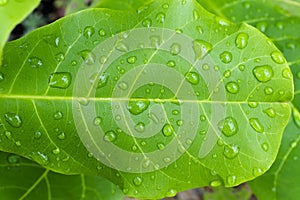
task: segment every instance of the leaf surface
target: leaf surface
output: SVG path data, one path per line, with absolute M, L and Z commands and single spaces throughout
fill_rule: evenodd
M 46 199 L 50 200 L 67 199 L 74 199 L 119 200 L 123 197 L 122 192 L 114 185 L 101 177 L 84 175 L 72 175 L 70 176 L 54 173 L 29 160 L 14 154 L 0 152 L 0 170 L 1 174 L 0 185 L 0 194 L 2 199 L 10 200 L 11 199 Z
M 84 0 L 70 0 L 70 1 L 67 5 L 65 12 L 66 16 L 67 15 L 86 9 L 90 7 L 94 7 L 96 4 L 100 2 L 100 0 L 93 0 L 91 4 L 92 5 L 88 5 Z
M 208 13 L 194 1 L 156 1 L 133 12 L 116 11 L 105 9 L 91 9 L 69 16 L 38 30 L 19 40 L 8 43 L 5 49 L 5 59 L 1 71 L 5 77 L 0 83 L 1 122 L 0 145 L 1 150 L 17 153 L 34 160 L 47 168 L 61 173 L 72 174 L 82 173 L 104 176 L 121 187 L 127 195 L 142 198 L 159 198 L 167 196 L 174 196 L 176 192 L 199 186 L 209 185 L 216 186 L 220 185 L 233 186 L 254 178 L 267 170 L 273 162 L 278 151 L 282 133 L 290 115 L 290 110 L 287 102 L 293 98 L 293 82 L 292 77 L 283 76 L 282 72 L 291 73 L 285 60 L 274 45 L 260 32 L 246 24 L 234 24 Z
M 0 22 L 1 26 L 0 37 L 0 65 L 2 61 L 2 53 L 4 45 L 8 38 L 10 33 L 16 25 L 22 21 L 28 14 L 32 12 L 35 7 L 39 4 L 40 0 L 25 0 L 19 1 L 15 0 L 11 1 L 7 0 L 2 0 L 0 3 Z

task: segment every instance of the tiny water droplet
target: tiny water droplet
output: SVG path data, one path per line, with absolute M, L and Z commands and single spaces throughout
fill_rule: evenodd
M 109 131 L 105 133 L 104 140 L 110 142 L 112 142 L 116 140 L 117 138 L 117 136 L 115 132 L 113 131 Z
M 166 197 L 172 197 L 176 195 L 177 193 L 178 192 L 174 189 L 170 189 L 166 194 Z
M 176 123 L 178 126 L 182 126 L 183 124 L 183 120 L 177 120 Z
M 128 88 L 128 84 L 125 82 L 120 82 L 118 85 L 119 88 L 123 90 L 127 90 Z
M 5 131 L 4 133 L 8 140 L 9 138 L 9 140 L 12 139 L 12 133 L 9 131 Z
M 287 79 L 292 79 L 293 76 L 290 70 L 290 68 L 285 68 L 282 72 L 282 76 Z
M 60 153 L 60 149 L 58 148 L 55 149 L 51 152 L 56 155 Z
M 293 108 L 293 117 L 294 121 L 299 128 L 300 126 L 300 115 L 299 111 L 295 108 Z
M 98 33 L 101 37 L 105 36 L 106 35 L 106 31 L 104 29 L 100 29 Z
M 266 22 L 260 22 L 256 24 L 256 28 L 260 30 L 262 32 L 266 32 L 268 25 Z
M 132 64 L 136 63 L 137 59 L 135 56 L 131 56 L 127 58 L 127 62 L 130 64 Z
M 0 73 L 0 81 L 1 83 L 4 79 L 4 75 L 1 71 Z
M 227 64 L 231 62 L 233 58 L 232 53 L 228 52 L 229 51 L 224 51 L 224 52 L 220 54 L 220 58 L 223 63 Z
M 83 34 L 85 38 L 86 37 L 88 39 L 92 37 L 95 32 L 95 30 L 92 26 L 89 26 L 85 27 Z
M 169 137 L 167 136 L 172 136 L 174 134 L 174 130 L 173 126 L 169 124 L 165 124 L 162 130 L 164 136 Z
M 177 43 L 175 43 L 171 45 L 170 49 L 170 53 L 173 55 L 178 55 L 181 51 L 181 45 Z
M 165 147 L 166 146 L 162 143 L 158 143 L 157 146 L 157 147 L 159 150 L 163 150 Z
M 141 122 L 140 122 L 135 125 L 135 129 L 136 131 L 142 133 L 140 132 L 144 132 L 145 128 L 145 124 Z
M 151 27 L 152 23 L 152 20 L 150 19 L 147 19 L 143 20 L 142 25 L 145 27 L 149 27 L 147 28 Z
M 271 53 L 271 57 L 274 62 L 278 64 L 282 64 L 285 63 L 285 60 L 283 56 L 280 52 L 276 51 L 275 51 Z
M 194 85 L 197 85 L 199 82 L 199 78 L 200 80 L 199 74 L 195 72 L 187 72 L 185 75 L 186 80 L 190 83 Z
M 259 133 L 263 133 L 264 132 L 264 128 L 263 126 L 257 118 L 251 118 L 250 117 L 249 122 L 251 126 L 255 131 Z
M 210 182 L 210 186 L 213 187 L 217 187 L 221 186 L 222 182 L 219 180 L 214 180 Z
M 42 134 L 40 131 L 38 131 L 34 133 L 34 138 L 37 139 L 41 138 Z
M 218 123 L 218 127 L 221 132 L 226 136 L 229 137 L 235 135 L 238 131 L 239 130 L 237 122 L 233 117 L 227 117 L 223 120 L 222 120 Z
M 93 122 L 95 126 L 97 126 L 101 124 L 102 122 L 102 118 L 100 117 L 95 117 L 94 120 L 94 122 Z
M 12 127 L 17 128 L 18 128 L 22 126 L 22 120 L 20 116 L 15 113 L 6 113 L 4 116 L 4 117 L 7 123 L 8 122 Z
M 238 83 L 234 82 L 228 82 L 226 85 L 226 89 L 229 93 L 233 94 L 237 94 L 239 91 L 239 87 Z
M 55 58 L 57 62 L 62 62 L 65 58 L 65 57 L 63 53 L 59 53 L 55 55 Z
M 230 70 L 226 70 L 223 75 L 225 78 L 229 78 L 231 75 L 231 71 Z
M 30 156 L 33 160 L 42 165 L 46 165 L 49 164 L 49 160 L 47 155 L 43 153 L 39 152 L 33 152 Z
M 263 172 L 261 168 L 255 167 L 254 167 L 252 171 L 253 175 L 256 177 L 262 174 Z
M 175 61 L 171 60 L 167 62 L 167 66 L 170 67 L 175 67 L 176 65 Z
M 276 113 L 274 109 L 273 108 L 269 108 L 265 110 L 264 109 L 264 113 L 266 113 L 269 117 L 274 118 L 276 115 Z
M 235 43 L 237 48 L 242 49 L 246 48 L 248 44 L 249 35 L 246 33 L 239 33 L 236 38 L 236 39 Z
M 50 87 L 54 88 L 65 89 L 69 87 L 71 83 L 72 79 L 72 77 L 70 73 L 68 72 L 54 72 L 56 73 L 52 73 L 49 78 L 49 82 L 48 83 Z
M 20 141 L 16 141 L 15 144 L 16 146 L 20 147 L 21 146 L 21 142 Z
M 258 105 L 258 102 L 249 102 L 248 105 L 250 108 L 254 108 L 258 107 L 259 103 Z
M 128 48 L 126 44 L 122 42 L 117 42 L 115 46 L 115 49 L 121 52 L 127 52 L 128 50 Z
M 244 71 L 245 69 L 245 65 L 239 65 L 239 69 L 240 71 Z
M 57 137 L 59 138 L 57 139 L 63 140 L 67 137 L 66 136 L 64 132 L 61 132 Z
M 146 100 L 130 100 L 127 107 L 130 113 L 134 114 L 132 115 L 136 115 L 140 114 L 146 110 L 147 110 L 150 104 L 150 102 L 149 101 L 145 99 Z
M 297 142 L 296 141 L 292 141 L 294 142 L 291 142 L 290 146 L 291 148 L 295 148 L 297 146 Z
M 273 78 L 274 74 L 272 67 L 268 65 L 264 65 L 262 66 L 258 66 L 253 69 L 253 73 L 256 79 L 259 81 L 264 83 L 269 81 Z
M 96 59 L 96 55 L 89 50 L 84 50 L 79 53 L 81 57 L 86 64 L 91 65 L 95 63 Z
M 203 34 L 203 28 L 201 26 L 198 26 L 196 27 L 197 31 L 201 34 Z
M 142 178 L 137 176 L 137 178 L 136 176 L 133 180 L 134 185 L 139 186 L 141 185 L 143 181 Z
M 156 21 L 159 23 L 164 23 L 166 15 L 163 13 L 161 12 L 157 14 L 156 17 Z
M 267 152 L 269 148 L 269 145 L 267 143 L 263 143 L 262 142 L 261 147 L 263 150 L 263 151 Z
M 151 47 L 158 49 L 161 43 L 161 38 L 158 36 L 151 36 L 150 39 L 151 43 Z
M 194 40 L 193 43 L 193 48 L 195 55 L 195 60 L 200 60 L 204 58 L 212 49 L 213 47 L 211 43 L 210 45 L 210 43 L 203 40 Z
M 273 94 L 274 90 L 273 92 L 273 88 L 268 86 L 269 87 L 264 88 L 266 89 L 264 90 L 266 95 L 270 95 Z
M 55 113 L 54 114 L 53 116 L 55 120 L 59 120 L 63 118 L 63 113 L 59 111 Z
M 16 164 L 20 163 L 20 158 L 21 160 L 20 156 L 16 155 L 12 154 L 14 155 L 9 155 L 7 158 L 8 163 L 12 164 Z
M 227 183 L 230 185 L 234 185 L 236 182 L 236 176 L 228 176 L 227 179 Z
M 162 8 L 167 9 L 169 8 L 169 4 L 167 3 L 166 3 L 162 5 Z
M 238 145 L 233 144 L 231 145 L 226 145 L 224 146 L 224 150 L 223 154 L 226 158 L 231 159 L 235 158 L 239 153 L 240 150 Z
M 42 60 L 40 58 L 36 57 L 30 57 L 29 59 L 28 57 L 28 62 L 32 68 L 38 68 L 42 66 L 43 64 Z
M 109 78 L 109 74 L 108 73 L 104 73 L 100 75 L 99 75 L 97 73 L 93 74 L 90 78 L 90 82 L 94 87 L 98 89 L 103 87 L 106 86 L 107 83 Z

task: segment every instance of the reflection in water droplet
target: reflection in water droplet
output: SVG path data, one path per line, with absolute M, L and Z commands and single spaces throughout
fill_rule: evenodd
M 94 122 L 93 122 L 95 126 L 97 126 L 101 124 L 102 122 L 102 118 L 100 117 L 95 117 Z
M 189 72 L 185 74 L 185 77 L 188 82 L 194 85 L 198 84 L 199 82 L 199 74 L 195 72 Z
M 259 81 L 264 83 L 270 81 L 273 77 L 274 73 L 272 67 L 268 65 L 264 65 L 262 66 L 258 66 L 253 69 L 253 73 L 256 79 Z
M 130 113 L 134 114 L 135 115 L 141 114 L 143 112 L 149 107 L 150 103 L 149 101 L 145 99 L 146 100 L 130 100 L 127 107 Z
M 168 124 L 164 125 L 164 126 L 162 130 L 164 136 L 169 137 L 167 136 L 172 136 L 174 133 L 174 129 L 172 125 Z
M 249 35 L 246 33 L 239 33 L 236 38 L 236 39 L 235 43 L 237 48 L 242 49 L 246 48 L 248 44 Z
M 263 172 L 261 168 L 255 167 L 254 167 L 252 171 L 254 177 L 255 176 L 256 177 L 262 174 Z
M 105 133 L 104 140 L 110 142 L 112 142 L 116 140 L 117 138 L 117 136 L 115 132 L 113 131 L 109 131 Z
M 166 194 L 166 197 L 172 197 L 176 195 L 177 193 L 178 192 L 174 189 L 170 189 Z
M 226 51 L 224 51 L 221 55 L 220 53 L 220 58 L 223 63 L 227 64 L 231 62 L 233 57 L 232 58 L 232 54 L 230 52 Z
M 41 138 L 42 134 L 40 131 L 38 131 L 34 133 L 34 138 L 37 139 Z
M 231 75 L 231 71 L 230 70 L 226 70 L 223 75 L 225 78 L 229 78 Z
M 276 51 L 275 51 L 271 53 L 271 56 L 272 60 L 276 63 L 281 64 L 285 63 L 285 60 L 283 56 L 280 52 Z
M 167 66 L 170 67 L 175 67 L 176 65 L 175 61 L 171 60 L 167 62 Z
M 218 127 L 221 132 L 226 136 L 229 137 L 235 135 L 238 131 L 238 125 L 236 120 L 232 117 L 227 117 L 223 120 L 222 120 L 218 123 Z
M 263 126 L 257 118 L 251 118 L 250 117 L 249 122 L 251 126 L 255 131 L 259 133 L 263 133 L 264 132 L 264 128 Z
M 55 72 L 57 73 L 52 73 L 49 78 L 49 82 L 48 83 L 50 87 L 55 88 L 65 89 L 69 87 L 71 83 L 72 79 L 72 77 L 70 73 L 68 72 Z
M 258 107 L 259 103 L 257 102 L 249 102 L 248 105 L 250 108 L 254 108 Z
M 223 154 L 226 158 L 231 159 L 235 158 L 239 153 L 240 150 L 238 145 L 233 144 L 231 145 L 226 145 L 224 146 L 224 150 Z
M 8 122 L 12 127 L 17 128 L 18 128 L 22 126 L 22 120 L 20 116 L 14 113 L 6 113 L 4 116 L 4 117 L 7 123 Z
M 64 132 L 61 132 L 57 137 L 59 138 L 57 139 L 63 140 L 67 137 L 66 136 Z
M 99 75 L 97 73 L 93 74 L 90 78 L 90 82 L 94 87 L 98 89 L 98 88 L 102 88 L 102 87 L 106 86 L 107 83 L 109 78 L 109 74 L 105 73 L 104 73 L 100 75 Z
M 211 43 L 210 45 L 210 43 L 203 40 L 194 40 L 193 43 L 193 48 L 195 55 L 195 60 L 200 60 L 204 58 L 212 49 L 213 47 Z
M 40 152 L 33 152 L 30 156 L 33 160 L 42 165 L 46 165 L 49 164 L 49 160 L 47 155 Z
M 233 94 L 237 94 L 239 91 L 239 87 L 238 83 L 234 82 L 230 82 L 226 84 L 226 89 L 229 93 Z

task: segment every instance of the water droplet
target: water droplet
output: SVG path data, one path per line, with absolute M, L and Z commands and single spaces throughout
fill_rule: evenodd
M 178 55 L 181 51 L 181 45 L 177 43 L 175 43 L 171 45 L 170 49 L 170 53 L 173 55 Z
M 296 141 L 292 141 L 294 142 L 291 142 L 290 146 L 291 148 L 295 148 L 297 146 L 297 142 Z
M 264 90 L 266 95 L 270 95 L 273 94 L 274 90 L 273 92 L 273 88 L 268 86 L 269 87 L 264 88 L 266 89 Z
M 142 178 L 137 176 L 137 178 L 136 176 L 133 180 L 134 185 L 139 186 L 141 185 L 143 181 Z
M 238 145 L 232 144 L 233 145 L 228 145 L 224 146 L 224 150 L 223 154 L 226 158 L 231 159 L 235 158 L 239 153 L 240 150 Z
M 256 177 L 262 174 L 263 172 L 261 168 L 255 167 L 254 167 L 252 171 L 253 175 Z
M 249 35 L 246 33 L 239 33 L 236 38 L 236 39 L 235 43 L 237 48 L 242 49 L 246 48 L 248 44 Z
M 177 193 L 178 192 L 174 189 L 170 189 L 166 194 L 166 197 L 172 197 L 176 195 Z
M 204 115 L 202 115 L 201 114 L 200 119 L 202 122 L 205 121 L 206 121 L 206 116 Z
M 136 131 L 142 133 L 140 132 L 144 132 L 145 128 L 145 124 L 141 122 L 140 121 L 137 125 L 136 123 L 135 129 Z
M 92 26 L 89 26 L 85 27 L 83 34 L 85 38 L 86 37 L 88 39 L 92 37 L 95 32 L 95 30 Z
M 65 89 L 69 87 L 71 83 L 72 79 L 72 77 L 70 73 L 68 72 L 55 72 L 57 73 L 52 73 L 49 78 L 49 83 L 48 83 L 50 87 L 55 88 Z
M 99 126 L 102 122 L 102 118 L 100 117 L 95 117 L 94 120 L 94 122 L 93 122 L 95 126 Z
M 0 73 L 0 81 L 1 83 L 4 79 L 4 75 L 1 71 Z
M 258 24 L 257 22 L 256 28 L 260 30 L 262 32 L 266 32 L 268 25 L 266 22 L 259 22 Z
M 162 130 L 164 136 L 169 137 L 167 136 L 172 136 L 174 134 L 174 130 L 173 126 L 169 124 L 165 124 Z
M 176 65 L 175 61 L 171 60 L 167 62 L 167 66 L 170 67 L 175 67 Z
M 51 152 L 56 155 L 60 153 L 60 149 L 58 148 L 55 149 Z
M 59 138 L 57 139 L 63 140 L 67 137 L 66 136 L 64 132 L 61 132 L 57 137 Z
M 164 23 L 165 19 L 165 17 L 166 17 L 164 13 L 161 12 L 157 14 L 156 17 L 156 21 L 159 23 Z
M 21 146 L 21 142 L 20 141 L 16 141 L 15 144 L 16 146 L 20 147 Z
M 128 84 L 125 82 L 120 82 L 118 85 L 119 88 L 123 90 L 127 90 L 128 88 Z
M 228 82 L 226 85 L 226 89 L 229 93 L 236 94 L 239 92 L 239 87 L 238 83 L 234 82 Z
M 220 58 L 223 63 L 227 64 L 231 62 L 233 57 L 232 58 L 232 54 L 230 52 L 226 51 L 224 51 L 221 55 L 220 53 Z
M 62 62 L 65 58 L 65 57 L 63 53 L 59 53 L 55 55 L 55 58 L 57 62 Z
M 259 105 L 258 102 L 249 102 L 248 105 L 250 108 L 255 108 Z
M 7 5 L 7 4 L 9 0 L 0 0 L 0 6 L 4 6 Z
M 42 134 L 40 131 L 38 131 L 34 133 L 34 138 L 37 139 L 41 138 Z
M 203 28 L 201 26 L 198 26 L 196 27 L 197 31 L 201 34 L 203 34 Z
M 188 82 L 194 85 L 198 84 L 199 82 L 199 74 L 195 72 L 189 72 L 185 74 L 185 77 Z
M 41 67 L 43 64 L 42 60 L 37 57 L 32 57 L 28 58 L 28 63 L 29 63 L 31 67 L 36 68 Z
M 262 143 L 261 147 L 263 150 L 263 151 L 267 152 L 269 148 L 269 145 L 266 143 Z
M 292 77 L 293 77 L 291 72 L 289 68 L 285 68 L 282 72 L 282 76 L 287 79 L 292 79 Z
M 271 53 L 271 56 L 272 60 L 276 63 L 281 64 L 285 63 L 285 60 L 283 56 L 280 52 L 276 51 L 275 51 Z
M 251 118 L 250 117 L 249 122 L 251 126 L 255 131 L 259 133 L 263 133 L 264 132 L 264 128 L 263 126 L 257 118 Z
M 16 155 L 9 155 L 7 158 L 8 163 L 12 164 L 16 164 L 20 163 L 20 158 L 21 160 L 20 156 Z
M 99 75 L 96 73 L 94 74 L 90 77 L 90 82 L 94 87 L 98 89 L 99 88 L 100 88 L 104 87 L 107 83 L 109 78 L 109 74 L 105 73 L 104 73 L 100 75 Z M 95 84 L 96 82 L 96 86 Z
M 236 182 L 236 176 L 228 176 L 227 179 L 227 183 L 230 185 L 234 185 Z
M 112 142 L 116 140 L 117 138 L 117 136 L 115 132 L 113 131 L 109 131 L 105 133 L 104 140 L 110 142 Z
M 157 147 L 159 150 L 163 150 L 165 147 L 166 146 L 162 143 L 158 143 L 157 146 Z
M 195 55 L 195 60 L 200 60 L 204 58 L 212 49 L 213 48 L 212 44 L 209 43 L 205 41 L 201 40 L 194 40 L 193 43 L 193 48 Z
M 244 71 L 245 69 L 245 65 L 239 65 L 239 69 L 240 71 Z
M 127 58 L 127 62 L 130 64 L 132 64 L 136 63 L 137 59 L 135 56 L 131 56 Z
M 122 42 L 117 42 L 115 46 L 115 49 L 121 52 L 127 52 L 128 50 L 128 48 L 126 44 Z
M 95 63 L 96 59 L 96 55 L 90 51 L 88 50 L 84 50 L 80 52 L 80 55 L 83 60 L 86 64 L 91 65 Z
M 229 78 L 231 75 L 231 71 L 230 70 L 226 70 L 223 75 L 225 78 Z
M 259 81 L 264 83 L 270 81 L 273 77 L 274 73 L 272 67 L 268 65 L 264 65 L 262 66 L 258 66 L 253 69 L 253 73 L 256 79 Z
M 53 116 L 55 120 L 59 120 L 63 118 L 63 113 L 59 111 L 55 113 L 54 114 Z
M 104 29 L 100 29 L 98 33 L 101 37 L 105 36 L 106 35 L 106 31 Z
M 237 122 L 234 118 L 230 117 L 226 117 L 226 118 L 218 123 L 218 127 L 221 132 L 226 136 L 229 137 L 235 135 L 238 131 L 238 126 Z
M 47 155 L 40 152 L 33 152 L 30 156 L 33 160 L 42 165 L 46 165 L 49 164 L 49 160 Z
M 182 126 L 183 124 L 183 120 L 177 120 L 176 123 L 178 126 Z
M 162 5 L 162 8 L 167 9 L 169 8 L 169 4 L 167 3 L 166 3 Z
M 18 128 L 22 126 L 22 120 L 20 116 L 14 113 L 6 113 L 4 116 L 4 117 L 6 121 L 7 122 L 13 127 Z
M 10 131 L 6 131 L 4 132 L 6 137 L 8 138 L 6 139 L 10 139 L 8 140 L 12 139 L 12 133 Z
M 274 118 L 276 115 L 276 113 L 274 109 L 273 108 L 269 108 L 265 110 L 264 109 L 264 113 L 266 113 L 269 117 Z
M 214 180 L 210 182 L 210 186 L 215 187 L 221 186 L 222 182 L 219 180 Z
M 135 115 L 141 114 L 143 112 L 149 107 L 150 103 L 148 100 L 130 100 L 128 105 L 127 107 L 130 112 L 131 113 Z
M 147 19 L 143 20 L 142 25 L 145 27 L 149 27 L 147 28 L 151 27 L 152 23 L 152 20 L 150 19 Z
M 178 110 L 173 110 L 172 113 L 173 115 L 177 115 L 181 112 Z
M 150 39 L 151 43 L 151 47 L 158 49 L 161 43 L 161 38 L 158 36 L 151 36 Z

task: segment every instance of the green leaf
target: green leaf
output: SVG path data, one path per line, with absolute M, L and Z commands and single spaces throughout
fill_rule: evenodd
M 150 2 L 154 0 L 102 0 L 98 4 L 97 3 L 95 7 L 102 8 L 107 8 L 117 10 L 136 10 L 140 8 L 144 5 L 148 4 Z
M 4 78 L 0 83 L 0 111 L 1 115 L 0 150 L 14 152 L 31 159 L 52 170 L 67 174 L 83 173 L 103 176 L 120 186 L 127 195 L 142 198 L 159 198 L 167 196 L 174 196 L 176 192 L 199 186 L 212 185 L 234 186 L 256 177 L 267 170 L 273 162 L 278 152 L 282 133 L 290 115 L 289 102 L 293 96 L 293 81 L 291 77 L 282 76 L 283 71 L 290 73 L 288 65 L 275 46 L 262 34 L 252 27 L 244 24 L 234 24 L 208 13 L 194 1 L 165 0 L 154 2 L 136 11 L 127 12 L 104 9 L 91 9 L 68 16 L 21 39 L 7 44 L 5 48 L 5 59 L 1 70 Z
M 70 1 L 67 5 L 65 12 L 66 16 L 67 15 L 86 9 L 90 7 L 93 7 L 101 1 L 102 0 L 93 0 L 91 4 L 92 5 L 88 5 L 84 0 L 70 0 Z
M 35 7 L 39 4 L 40 0 L 27 0 L 17 1 L 1 0 L 0 3 L 0 22 L 1 26 L 0 37 L 0 64 L 1 66 L 2 58 L 2 53 L 4 45 L 8 38 L 10 33 L 17 24 L 24 20 L 27 15 L 32 12 Z
M 235 3 L 227 1 L 221 1 L 217 2 L 219 7 L 216 11 L 213 4 L 209 5 L 204 1 L 200 1 L 202 5 L 205 5 L 213 11 L 232 20 L 239 22 L 244 21 L 248 22 L 259 29 L 272 39 L 287 59 L 294 76 L 295 92 L 295 96 L 292 107 L 293 115 L 284 133 L 280 150 L 275 163 L 267 173 L 251 182 L 250 183 L 251 187 L 259 199 L 294 199 L 295 197 L 300 195 L 298 184 L 300 179 L 299 162 L 298 156 L 300 152 L 298 147 L 300 128 L 300 116 L 299 112 L 300 106 L 300 57 L 298 52 L 300 51 L 300 35 L 298 31 L 300 27 L 299 8 L 300 6 L 299 1 L 269 1 L 265 2 L 259 1 L 245 2 Z M 261 15 L 266 15 L 270 17 L 266 18 Z M 241 13 L 249 13 L 246 16 Z
M 0 185 L 0 195 L 2 199 L 10 200 L 11 199 L 83 199 L 119 200 L 123 196 L 120 190 L 115 185 L 104 179 L 99 177 L 84 175 L 72 175 L 70 176 L 59 174 L 52 172 L 29 160 L 14 154 L 0 152 L 0 170 L 1 174 Z

